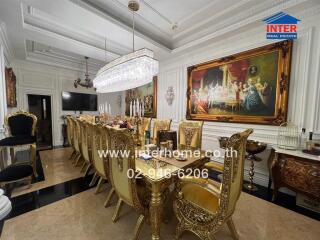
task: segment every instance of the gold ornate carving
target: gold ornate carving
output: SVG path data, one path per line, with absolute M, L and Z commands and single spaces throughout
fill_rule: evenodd
M 176 192 L 176 198 L 174 202 L 174 210 L 179 222 L 176 231 L 176 239 L 178 239 L 183 232 L 187 230 L 192 232 L 202 239 L 214 239 L 213 234 L 219 230 L 224 223 L 227 223 L 230 230 L 233 236 L 237 236 L 231 217 L 234 211 L 236 202 L 240 196 L 243 177 L 244 162 L 246 141 L 248 137 L 253 131 L 251 128 L 241 133 L 235 134 L 228 140 L 226 148 L 229 149 L 234 149 L 237 153 L 237 158 L 232 155 L 225 156 L 223 176 L 221 191 L 219 195 L 219 205 L 216 212 L 212 212 L 200 206 L 185 199 L 182 186 L 189 184 L 197 185 L 201 188 L 205 189 L 209 192 L 212 192 L 209 182 L 205 184 L 201 181 L 189 182 L 181 182 L 177 185 Z M 236 185 L 233 183 L 237 181 Z M 196 192 L 192 194 L 197 194 Z

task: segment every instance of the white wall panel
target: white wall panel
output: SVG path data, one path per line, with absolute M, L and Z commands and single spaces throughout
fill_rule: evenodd
M 83 77 L 81 73 L 78 72 L 55 67 L 51 67 L 43 64 L 39 64 L 23 61 L 15 61 L 13 65 L 14 71 L 17 76 L 17 101 L 18 105 L 17 108 L 9 109 L 10 113 L 16 111 L 19 109 L 28 110 L 28 101 L 27 94 L 46 95 L 51 96 L 52 108 L 53 146 L 59 146 L 63 144 L 62 133 L 62 129 L 63 119 L 60 117 L 67 114 L 75 115 L 75 111 L 63 111 L 62 106 L 61 97 L 62 91 L 68 91 L 94 94 L 96 92 L 92 89 L 88 89 L 80 87 L 74 88 L 73 81 L 79 77 Z M 107 100 L 111 105 L 115 115 L 120 113 L 120 108 L 117 103 L 117 96 L 120 94 L 98 94 L 98 104 L 103 103 Z M 97 112 L 83 112 L 90 114 L 97 114 Z
M 187 67 L 240 52 L 272 43 L 271 41 L 265 39 L 265 27 L 258 27 L 260 28 L 248 29 L 241 33 L 217 42 L 191 50 L 181 55 L 177 55 L 165 61 L 160 62 L 160 71 L 158 83 L 158 118 L 173 118 L 173 129 L 176 129 L 179 121 L 185 119 L 186 109 L 187 73 Z M 319 81 L 319 56 L 320 48 L 319 44 L 320 16 L 314 16 L 307 19 L 303 19 L 299 25 L 299 37 L 294 43 L 293 56 L 291 70 L 289 97 L 289 106 L 288 119 L 292 121 L 299 126 L 299 128 L 305 127 L 309 131 L 319 131 L 320 112 Z M 277 143 L 277 131 L 278 127 L 274 126 L 245 124 L 210 122 L 205 122 L 203 132 L 203 149 L 217 149 L 219 144 L 217 140 L 218 136 L 229 136 L 234 133 L 241 131 L 247 128 L 253 128 L 255 133 L 249 138 L 265 142 L 269 144 L 269 148 L 261 155 L 264 160 L 256 165 L 256 173 L 254 178 L 256 182 L 263 185 L 267 185 L 268 179 L 267 159 L 272 145 Z M 169 85 L 174 87 L 176 97 L 172 106 L 168 106 L 163 96 L 166 90 Z M 248 173 L 248 165 L 246 163 L 245 172 Z

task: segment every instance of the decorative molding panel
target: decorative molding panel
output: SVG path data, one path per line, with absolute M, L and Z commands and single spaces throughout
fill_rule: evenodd
M 0 21 L 0 45 L 2 45 L 3 49 L 4 58 L 5 64 L 5 66 L 9 66 L 12 59 L 14 55 L 14 53 L 11 45 L 9 40 L 8 39 L 6 29 L 6 27 L 4 23 Z
M 30 70 L 25 69 L 21 69 L 22 73 L 21 83 L 20 86 L 23 87 L 29 87 L 41 89 L 54 89 L 55 87 L 55 85 L 56 79 L 54 75 L 47 74 L 42 72 L 38 72 Z

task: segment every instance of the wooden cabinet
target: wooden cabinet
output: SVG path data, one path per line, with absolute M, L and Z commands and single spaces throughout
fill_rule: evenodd
M 269 160 L 269 167 L 272 180 L 274 184 L 273 201 L 276 198 L 279 188 L 286 187 L 293 191 L 302 193 L 312 198 L 319 199 L 320 201 L 320 158 L 316 156 L 305 154 L 300 151 L 292 151 L 273 148 L 271 156 Z

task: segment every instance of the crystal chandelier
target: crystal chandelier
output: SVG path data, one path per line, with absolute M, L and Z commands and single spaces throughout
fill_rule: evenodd
M 121 57 L 107 64 L 99 70 L 94 80 L 93 81 L 93 85 L 99 93 L 104 93 L 121 91 L 129 89 L 138 87 L 149 83 L 152 81 L 154 76 L 158 74 L 159 65 L 158 61 L 153 58 L 153 51 L 145 48 L 144 48 Z M 130 0 L 128 6 L 128 8 L 132 11 L 133 17 L 133 51 L 134 49 L 134 30 L 135 32 L 134 23 L 134 13 L 139 10 L 139 3 L 135 0 Z
M 93 86 L 93 84 L 90 78 L 89 79 L 88 66 L 88 57 L 85 57 L 86 69 L 85 77 L 84 82 L 79 78 L 74 81 L 74 86 L 76 89 L 79 85 L 80 86 L 88 88 L 92 88 Z

